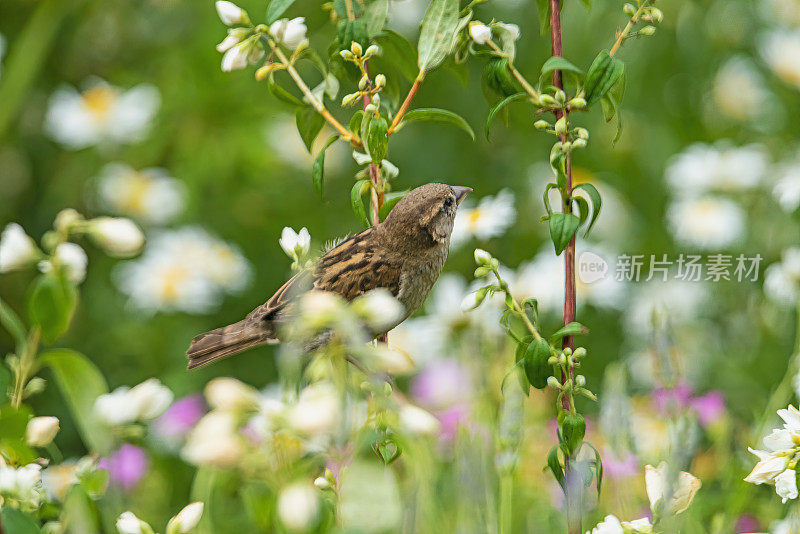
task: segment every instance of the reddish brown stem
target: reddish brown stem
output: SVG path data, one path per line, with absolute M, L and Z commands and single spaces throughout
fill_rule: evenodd
M 401 106 L 394 118 L 388 130 L 388 134 L 391 135 L 397 128 L 404 114 L 405 114 L 418 90 L 421 83 L 426 75 L 425 71 L 420 71 Z
M 371 197 L 372 215 L 373 225 L 376 225 L 380 223 L 379 211 L 383 201 L 383 194 L 378 192 L 380 189 L 380 170 L 375 163 L 370 163 L 368 168 L 370 179 L 372 183 Z M 362 100 L 364 111 L 370 103 L 370 98 L 368 94 L 364 94 Z M 364 62 L 364 71 L 368 79 L 368 89 L 371 88 L 371 81 L 369 81 L 369 74 L 367 62 Z
M 576 297 L 575 280 L 575 241 L 574 236 L 564 251 L 565 273 L 564 302 L 563 324 L 567 325 L 575 320 Z M 572 489 L 575 485 L 571 475 L 570 460 L 567 456 L 565 460 L 566 487 L 565 504 L 569 534 L 581 534 L 580 495 L 572 495 Z M 552 56 L 562 56 L 561 8 L 559 0 L 549 0 L 550 12 Z M 569 152 L 565 161 L 566 186 L 563 196 L 562 212 L 571 214 L 571 205 L 570 198 L 572 189 L 571 160 Z M 563 79 L 561 70 L 557 70 L 552 73 L 553 85 L 563 90 Z M 574 336 L 566 336 L 562 342 L 562 348 L 574 349 Z M 571 365 L 568 370 L 562 377 L 562 383 L 574 377 L 574 370 Z M 569 400 L 565 394 L 562 401 L 562 409 L 571 410 Z M 563 114 L 561 110 L 556 110 L 556 118 L 560 119 Z M 560 141 L 565 141 L 565 135 L 560 135 Z

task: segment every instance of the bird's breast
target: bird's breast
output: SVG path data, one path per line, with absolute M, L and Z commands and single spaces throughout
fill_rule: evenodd
M 400 290 L 397 296 L 398 300 L 403 304 L 406 310 L 407 318 L 423 304 L 439 276 L 447 256 L 447 248 L 443 248 L 443 250 L 428 254 L 407 262 L 404 267 L 400 282 Z

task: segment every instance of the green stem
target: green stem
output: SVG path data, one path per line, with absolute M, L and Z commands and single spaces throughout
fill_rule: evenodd
M 33 369 L 39 341 L 39 332 L 38 328 L 33 328 L 28 335 L 28 340 L 25 353 L 20 356 L 17 372 L 15 374 L 15 384 L 13 396 L 13 407 L 19 408 L 23 399 L 24 389 L 31 371 Z
M 609 53 L 609 56 L 613 57 L 619 49 L 632 29 L 638 22 L 645 8 L 649 2 L 649 0 L 644 0 L 641 4 L 636 12 L 622 31 L 618 35 L 616 40 Z
M 513 477 L 510 473 L 506 473 L 501 476 L 500 485 L 500 493 L 499 497 L 500 501 L 500 515 L 499 534 L 510 534 L 513 530 Z

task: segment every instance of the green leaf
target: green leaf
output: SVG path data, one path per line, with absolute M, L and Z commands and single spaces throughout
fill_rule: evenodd
M 560 434 L 565 451 L 568 456 L 572 456 L 577 450 L 577 448 L 584 438 L 586 429 L 586 423 L 583 417 L 579 413 L 562 412 L 559 414 L 558 421 Z
M 420 71 L 430 71 L 439 65 L 451 52 L 454 41 L 454 35 L 459 23 L 459 5 L 458 0 L 431 0 L 423 18 L 418 47 L 418 66 Z
M 486 63 L 482 72 L 481 79 L 481 87 L 485 98 L 490 105 L 494 105 L 498 100 L 515 94 L 521 91 L 509 69 L 509 63 L 507 58 L 493 58 Z
M 524 92 L 520 92 L 507 97 L 491 108 L 486 121 L 485 128 L 485 134 L 487 139 L 489 140 L 490 126 L 498 112 L 502 110 L 504 107 L 513 102 L 524 98 L 528 95 Z
M 334 10 L 340 19 L 348 19 L 347 4 L 347 0 L 334 0 L 333 2 Z M 362 6 L 361 2 L 355 1 L 351 1 L 351 7 L 356 18 L 361 17 L 362 13 Z
M 369 227 L 370 223 L 368 219 L 362 198 L 364 194 L 370 190 L 371 184 L 369 180 L 363 179 L 356 182 L 351 190 L 351 206 L 354 213 L 359 220 L 365 227 Z
M 474 132 L 465 119 L 451 111 L 435 108 L 419 108 L 407 112 L 403 118 L 403 123 L 418 121 L 428 121 L 439 122 L 452 125 L 464 131 L 471 137 L 474 142 L 475 136 Z
M 33 283 L 33 288 L 28 301 L 28 309 L 31 323 L 40 327 L 43 339 L 51 343 L 63 334 L 68 328 L 76 309 L 78 296 L 77 291 L 73 284 L 66 280 L 62 273 L 55 272 L 39 276 Z
M 380 34 L 385 24 L 387 17 L 389 4 L 388 0 L 375 0 L 367 6 L 364 18 L 366 22 L 367 33 L 369 37 L 374 37 Z
M 394 31 L 385 29 L 382 34 L 375 39 L 376 44 L 382 49 L 381 57 L 392 63 L 400 72 L 404 76 L 410 81 L 415 79 L 418 73 L 417 58 L 417 53 L 414 47 L 406 38 Z
M 387 120 L 381 116 L 375 117 L 369 123 L 367 135 L 365 139 L 365 148 L 370 156 L 373 163 L 379 166 L 386 157 L 388 152 L 388 130 L 389 126 Z
M 21 356 L 26 352 L 27 342 L 27 332 L 24 324 L 17 314 L 0 298 L 0 323 L 12 336 L 16 343 L 15 348 L 17 355 Z
M 409 191 L 405 191 L 392 192 L 384 194 L 384 199 L 383 203 L 380 208 L 379 213 L 380 219 L 384 221 L 392 209 L 405 195 Z
M 551 239 L 554 244 L 556 254 L 560 255 L 574 236 L 578 228 L 580 221 L 578 217 L 570 213 L 554 213 L 550 216 L 549 223 L 549 227 Z
M 563 468 L 559 459 L 559 453 L 558 455 L 559 448 L 555 445 L 548 454 L 547 459 L 547 464 L 562 489 L 566 491 L 566 483 Z
M 589 106 L 601 100 L 621 78 L 624 72 L 624 63 L 610 56 L 608 52 L 604 50 L 598 54 L 589 69 L 584 86 L 584 90 L 586 101 Z
M 310 154 L 314 141 L 324 125 L 325 120 L 313 107 L 307 106 L 297 110 L 296 115 L 296 121 L 298 130 L 303 141 Z
M 543 340 L 538 341 L 534 339 L 528 345 L 525 351 L 524 358 L 524 369 L 526 377 L 532 386 L 538 389 L 543 389 L 547 384 L 547 379 L 552 373 L 552 366 L 547 363 L 551 355 L 551 349 L 547 342 Z
M 350 131 L 357 135 L 359 135 L 361 128 L 362 121 L 364 117 L 364 110 L 358 110 L 352 116 L 349 123 L 349 127 Z
M 109 452 L 112 444 L 112 438 L 108 430 L 96 417 L 94 411 L 94 404 L 97 397 L 108 392 L 108 387 L 102 374 L 92 361 L 82 354 L 68 349 L 54 349 L 41 354 L 39 358 L 42 365 L 50 367 L 54 375 L 55 381 L 68 405 L 85 444 L 94 452 L 102 454 Z
M 543 76 L 556 70 L 573 72 L 580 75 L 584 74 L 583 70 L 579 68 L 566 59 L 560 56 L 551 56 L 544 64 L 541 69 L 541 75 Z
M 28 422 L 33 415 L 31 409 L 22 404 L 18 409 L 9 403 L 0 407 L 0 451 L 5 459 L 17 464 L 27 464 L 35 460 L 38 455 L 26 442 L 26 430 Z
M 571 322 L 557 331 L 548 338 L 551 343 L 555 343 L 564 337 L 575 335 L 588 333 L 588 329 L 580 323 L 576 322 Z
M 546 211 L 549 217 L 553 212 L 551 205 L 549 196 L 549 192 L 553 189 L 559 187 L 554 183 L 548 183 L 543 194 L 543 200 Z
M 3 531 L 12 534 L 40 534 L 41 532 L 37 521 L 27 514 L 18 509 L 11 506 L 3 506 L 0 510 L 0 515 Z
M 289 92 L 277 83 L 275 83 L 271 76 L 267 83 L 267 89 L 277 99 L 294 106 L 304 106 L 303 102 Z
M 339 135 L 334 135 L 327 141 L 313 161 L 312 168 L 312 181 L 315 190 L 322 200 L 324 197 L 323 193 L 324 189 L 324 169 L 325 153 L 327 149 L 339 139 Z
M 581 197 L 573 197 L 572 200 L 578 207 L 579 211 L 579 218 L 581 226 L 586 221 L 589 216 L 590 211 L 590 207 L 588 201 Z
M 352 42 L 356 42 L 363 45 L 367 44 L 369 40 L 366 23 L 364 19 L 349 20 L 345 19 L 339 21 L 337 37 L 339 42 L 339 49 L 350 49 Z M 353 2 L 353 6 L 359 3 Z
M 93 534 L 101 534 L 100 518 L 97 506 L 93 501 L 85 489 L 80 485 L 73 485 L 69 490 L 65 498 L 63 511 L 64 519 L 65 531 L 70 533 Z
M 539 19 L 540 33 L 541 35 L 545 35 L 549 33 L 550 29 L 550 11 L 549 0 L 537 0 L 537 7 Z
M 586 235 L 590 232 L 598 217 L 602 207 L 602 198 L 595 186 L 589 183 L 582 183 L 574 186 L 573 189 L 573 195 L 575 190 L 582 190 L 586 192 L 592 204 L 592 215 L 588 226 L 586 230 Z
M 597 486 L 598 496 L 601 490 L 603 477 L 603 465 L 601 456 L 598 450 L 592 445 L 588 442 L 584 441 L 582 444 L 586 445 L 591 448 L 594 452 L 595 458 L 595 466 Z
M 295 0 L 271 0 L 267 9 L 267 15 L 266 13 L 267 20 L 266 24 L 271 24 L 279 19 L 288 8 L 293 4 Z

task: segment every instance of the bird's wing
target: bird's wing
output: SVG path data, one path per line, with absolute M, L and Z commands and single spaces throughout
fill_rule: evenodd
M 270 320 L 275 316 L 277 312 L 282 310 L 299 295 L 305 293 L 313 287 L 314 277 L 313 271 L 309 269 L 305 269 L 295 275 L 276 291 L 274 295 L 265 303 L 253 310 L 247 317 L 258 319 L 259 321 Z
M 400 290 L 400 281 L 402 265 L 377 251 L 375 229 L 372 227 L 351 237 L 326 253 L 320 260 L 317 267 L 317 278 L 314 284 L 315 289 L 334 292 L 350 300 L 373 289 L 380 288 L 387 289 L 393 296 L 397 296 Z

